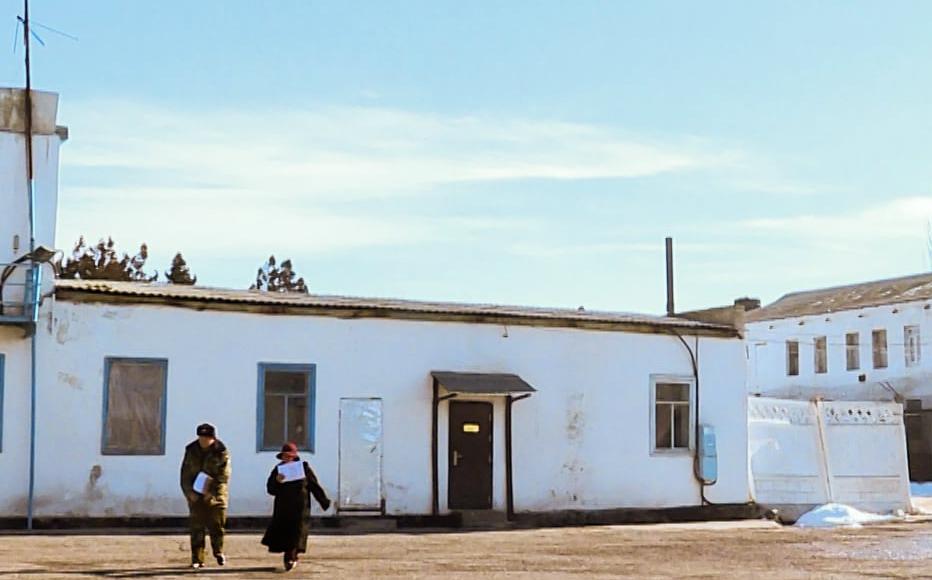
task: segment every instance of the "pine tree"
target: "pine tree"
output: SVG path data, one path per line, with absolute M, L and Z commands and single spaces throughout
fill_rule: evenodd
M 141 244 L 139 253 L 131 257 L 125 253 L 119 258 L 112 238 L 102 239 L 94 246 L 88 246 L 83 235 L 75 245 L 71 257 L 58 265 L 60 279 L 69 279 L 123 281 L 150 282 L 155 281 L 159 275 L 157 271 L 151 275 L 144 271 L 146 261 L 148 257 L 148 249 L 146 244 Z
M 196 284 L 197 280 L 196 275 L 192 277 L 189 267 L 183 257 L 181 252 L 178 252 L 172 261 L 171 267 L 165 275 L 167 281 L 173 284 L 190 285 Z
M 268 292 L 289 293 L 300 293 L 307 294 L 308 290 L 304 278 L 297 275 L 290 259 L 283 261 L 279 267 L 273 254 L 265 264 L 258 269 L 255 284 L 249 289 Z

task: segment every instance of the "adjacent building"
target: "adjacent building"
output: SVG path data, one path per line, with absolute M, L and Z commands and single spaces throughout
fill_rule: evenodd
M 928 347 L 932 332 L 932 274 L 922 274 L 830 288 L 792 293 L 763 308 L 747 313 L 746 336 L 749 357 L 748 388 L 750 395 L 800 400 L 867 401 L 896 401 L 904 406 L 910 473 L 913 480 L 932 480 L 932 413 L 932 350 Z

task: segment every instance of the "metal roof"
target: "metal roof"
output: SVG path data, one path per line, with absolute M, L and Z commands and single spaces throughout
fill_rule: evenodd
M 56 293 L 59 298 L 71 301 L 87 301 L 152 303 L 202 309 L 215 308 L 273 314 L 300 314 L 345 317 L 397 317 L 410 319 L 594 328 L 609 330 L 627 330 L 661 332 L 668 329 L 730 337 L 737 336 L 737 330 L 732 326 L 650 315 L 569 309 L 370 298 L 306 294 L 275 293 L 156 283 L 67 280 L 56 280 Z
M 434 371 L 430 374 L 448 391 L 452 393 L 491 395 L 498 395 L 514 393 L 532 393 L 537 391 L 519 376 L 514 374 L 492 373 L 469 373 L 442 371 Z
M 771 304 L 759 309 L 748 312 L 746 320 L 749 322 L 825 314 L 841 311 L 932 299 L 932 273 L 920 274 L 828 288 L 804 291 L 787 294 Z

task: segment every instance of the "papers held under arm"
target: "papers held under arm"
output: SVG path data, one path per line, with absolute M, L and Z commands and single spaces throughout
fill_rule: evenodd
M 204 472 L 200 471 L 196 477 L 193 484 L 193 490 L 197 493 L 203 495 L 207 489 L 209 483 L 212 478 Z
M 285 477 L 284 482 L 297 481 L 305 479 L 304 464 L 300 461 L 294 461 L 282 464 L 277 466 L 277 472 Z

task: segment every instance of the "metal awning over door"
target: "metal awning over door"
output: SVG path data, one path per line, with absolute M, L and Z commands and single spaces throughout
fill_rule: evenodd
M 441 371 L 434 371 L 430 374 L 445 390 L 451 393 L 458 393 L 474 395 L 507 395 L 527 393 L 533 393 L 537 390 L 516 374 L 493 373 L 472 373 Z
M 432 515 L 439 515 L 439 462 L 438 421 L 440 404 L 462 395 L 466 398 L 480 396 L 505 397 L 505 469 L 506 491 L 506 511 L 508 519 L 512 519 L 514 512 L 514 501 L 512 467 L 512 407 L 515 402 L 528 398 L 537 390 L 516 374 L 498 373 L 481 373 L 438 371 L 431 372 L 433 394 L 432 403 Z M 441 395 L 441 389 L 447 391 L 447 395 Z

